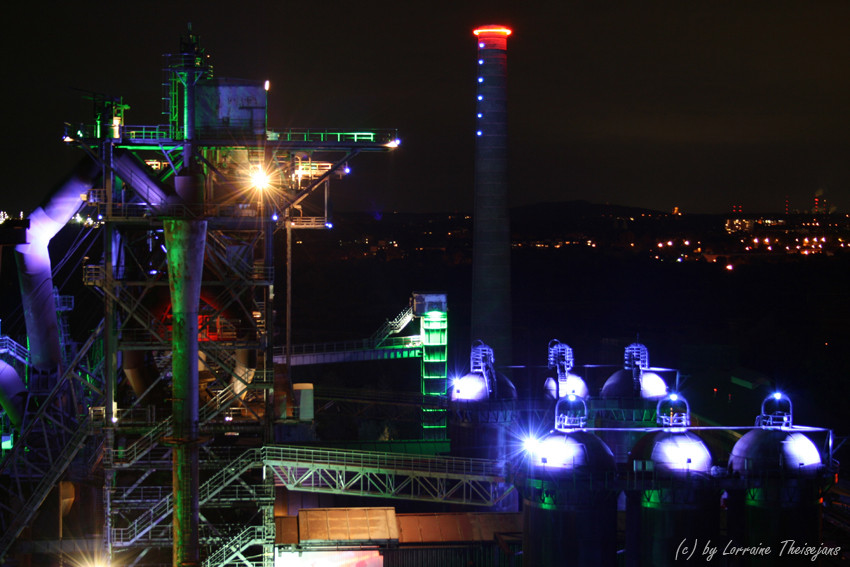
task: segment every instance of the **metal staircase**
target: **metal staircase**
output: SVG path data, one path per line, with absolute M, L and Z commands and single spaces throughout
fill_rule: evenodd
M 413 311 L 411 307 L 408 307 L 391 320 L 387 320 L 370 338 L 373 348 L 380 348 L 387 338 L 400 332 L 408 325 L 413 318 Z
M 169 517 L 173 510 L 173 494 L 169 493 L 151 508 L 146 510 L 125 527 L 111 529 L 112 544 L 116 547 L 123 547 L 135 545 L 142 541 L 149 541 L 153 538 L 144 538 L 151 530 Z M 259 449 L 249 449 L 234 461 L 221 464 L 213 475 L 199 487 L 199 505 L 203 506 L 248 470 L 262 465 Z
M 205 559 L 202 563 L 203 567 L 220 567 L 231 564 L 235 559 L 241 560 L 235 564 L 252 564 L 243 554 L 246 549 L 252 546 L 261 545 L 265 545 L 268 539 L 265 526 L 249 526 L 236 536 L 229 541 L 224 545 L 218 548 Z

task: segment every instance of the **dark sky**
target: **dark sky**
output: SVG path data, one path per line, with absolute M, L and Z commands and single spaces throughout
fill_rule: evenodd
M 398 128 L 404 144 L 395 153 L 363 156 L 351 164 L 355 176 L 335 186 L 337 209 L 445 211 L 471 209 L 476 45 L 471 30 L 479 24 L 502 23 L 515 29 L 509 40 L 509 136 L 511 201 L 514 205 L 575 199 L 696 212 L 726 212 L 739 203 L 746 212 L 783 211 L 786 195 L 794 209 L 809 209 L 817 192 L 840 211 L 850 210 L 850 33 L 850 3 L 839 1 L 682 2 L 530 1 L 522 2 L 316 1 L 96 2 L 21 2 L 5 16 L 2 44 L 4 81 L 3 141 L 7 175 L 0 209 L 32 209 L 80 156 L 60 143 L 63 122 L 89 120 L 90 106 L 74 88 L 125 96 L 128 124 L 160 123 L 161 53 L 175 51 L 190 20 L 220 76 L 271 80 L 270 127 Z

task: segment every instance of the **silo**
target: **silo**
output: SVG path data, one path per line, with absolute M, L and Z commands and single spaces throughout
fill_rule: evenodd
M 685 398 L 673 393 L 656 404 L 657 423 L 663 429 L 648 433 L 638 440 L 630 452 L 631 477 L 626 494 L 627 501 L 626 516 L 626 564 L 633 566 L 649 565 L 658 566 L 670 565 L 682 560 L 680 544 L 684 541 L 718 542 L 720 494 L 711 479 L 712 458 L 706 445 L 696 434 L 686 429 L 690 426 L 689 408 Z
M 637 428 L 653 427 L 656 423 L 656 407 L 659 400 L 667 394 L 667 387 L 663 379 L 650 367 L 648 350 L 643 344 L 634 343 L 626 347 L 624 354 L 624 367 L 611 375 L 601 389 L 600 398 L 593 401 L 593 407 L 596 427 L 609 428 L 610 431 L 600 432 L 600 436 L 612 450 L 618 463 L 628 463 L 630 448 L 645 434 Z
M 495 359 L 493 349 L 478 340 L 471 349 L 470 362 L 470 371 L 462 377 L 451 380 L 449 392 L 449 436 L 452 442 L 452 455 L 473 458 L 505 459 L 508 431 L 513 420 L 515 407 L 516 389 L 508 379 L 494 370 Z
M 617 509 L 616 466 L 612 452 L 601 439 L 586 430 L 586 405 L 580 397 L 569 395 L 560 400 L 556 406 L 555 429 L 540 440 L 530 439 L 525 442 L 526 459 L 521 470 L 517 471 L 516 485 L 523 498 L 523 563 L 524 567 L 569 566 L 612 566 L 617 564 Z
M 822 477 L 825 471 L 819 450 L 809 437 L 793 425 L 791 399 L 780 393 L 775 393 L 764 401 L 754 429 L 743 435 L 733 447 L 727 468 L 735 488 L 730 490 L 728 508 L 730 537 L 734 545 L 740 547 L 772 547 L 772 564 L 796 564 L 801 558 L 779 553 L 783 541 L 793 540 L 799 545 L 820 545 Z M 752 563 L 757 564 L 760 558 L 754 558 Z M 803 559 L 811 563 L 811 556 Z

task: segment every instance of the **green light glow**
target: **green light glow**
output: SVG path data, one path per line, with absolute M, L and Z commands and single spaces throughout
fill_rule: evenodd
M 422 344 L 421 375 L 421 392 L 423 396 L 445 397 L 447 392 L 447 313 L 443 311 L 428 311 L 421 316 L 420 327 Z M 446 435 L 446 413 L 444 409 L 422 408 L 422 427 L 425 437 L 433 439 L 439 438 L 444 439 Z

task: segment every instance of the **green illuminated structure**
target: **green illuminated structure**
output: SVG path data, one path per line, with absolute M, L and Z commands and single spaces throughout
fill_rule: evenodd
M 414 314 L 420 317 L 420 329 L 422 340 L 421 379 L 421 392 L 424 397 L 432 397 L 445 400 L 447 391 L 447 319 L 446 296 L 442 294 L 413 294 Z M 422 418 L 423 438 L 437 440 L 446 438 L 446 409 L 427 404 L 422 409 Z

